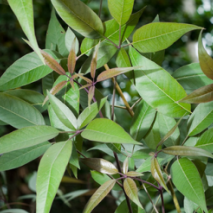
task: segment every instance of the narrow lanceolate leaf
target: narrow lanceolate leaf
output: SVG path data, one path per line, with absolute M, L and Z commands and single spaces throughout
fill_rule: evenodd
M 211 128 L 209 129 L 203 133 L 197 142 L 195 146 L 195 147 L 203 149 L 212 153 L 213 151 L 213 128 Z
M 86 165 L 93 170 L 95 170 L 101 173 L 106 174 L 117 174 L 118 172 L 117 168 L 111 163 L 110 162 L 103 159 L 97 158 L 82 158 L 81 161 Z
M 185 103 L 178 103 L 178 101 L 186 96 L 186 93 L 182 87 L 168 72 L 158 65 L 145 57 L 141 55 L 132 47 L 130 47 L 130 56 L 133 66 L 139 66 L 144 67 L 140 69 L 134 70 L 135 78 L 136 89 L 142 98 L 153 108 L 154 108 L 161 113 L 170 117 L 179 117 L 183 116 L 186 112 L 189 113 L 190 111 L 190 105 Z
M 90 38 L 99 38 L 102 33 L 103 35 L 104 29 L 102 22 L 98 16 L 86 5 L 81 1 L 79 0 L 71 0 L 73 1 L 65 0 L 51 0 L 52 3 L 58 13 L 65 22 L 72 28 L 84 36 Z
M 200 148 L 195 147 L 181 146 L 170 146 L 172 147 L 168 147 L 162 150 L 165 153 L 171 155 L 188 156 L 201 156 L 206 157 L 213 158 L 213 155 L 209 152 Z
M 139 200 L 138 195 L 138 190 L 136 185 L 134 181 L 130 178 L 126 178 L 124 181 L 124 189 L 127 196 L 136 204 L 141 208 L 143 209 L 142 205 Z
M 65 71 L 57 61 L 47 53 L 45 51 L 41 50 L 41 54 L 43 55 L 45 62 L 50 68 L 56 72 L 61 75 L 65 75 L 66 73 Z
M 66 142 L 60 142 L 55 144 L 49 148 L 42 158 L 39 165 L 36 183 L 37 200 L 36 205 L 36 212 L 39 213 L 49 213 L 53 201 L 64 173 L 70 157 L 72 150 L 72 141 L 68 141 Z
M 52 127 L 48 126 L 32 126 L 30 127 L 26 127 L 15 131 L 0 138 L 0 153 L 5 153 L 33 146 L 39 144 L 55 137 L 59 134 L 58 130 Z
M 76 52 L 75 54 L 76 50 L 75 52 L 76 44 L 76 38 L 74 38 L 70 52 L 68 58 L 68 69 L 71 74 L 73 74 L 75 69 L 76 61 Z
M 184 98 L 179 101 L 179 102 L 188 103 L 203 103 L 213 101 L 213 84 L 212 84 L 205 86 L 198 89 L 194 91 L 190 94 Z
M 4 171 L 20 167 L 37 158 L 43 154 L 51 145 L 51 143 L 47 142 L 43 142 L 45 143 L 38 144 L 27 148 L 16 150 L 11 152 L 5 153 L 0 157 L 0 171 Z
M 65 35 L 65 44 L 68 51 L 70 51 L 72 47 L 74 40 L 75 38 L 75 50 L 76 56 L 79 51 L 79 42 L 77 38 L 70 28 L 68 28 Z
M 114 122 L 108 119 L 103 118 L 99 118 L 90 122 L 88 126 L 86 128 L 82 133 L 82 137 L 89 140 L 101 142 L 106 143 L 116 143 L 120 144 L 124 143 L 135 144 L 141 144 L 139 143 L 130 137 L 130 135 L 120 126 Z
M 138 172 L 132 171 L 130 171 L 125 174 L 129 177 L 135 177 L 142 176 L 144 175 Z
M 109 10 L 113 18 L 117 21 L 119 25 L 122 25 L 126 23 L 129 19 L 132 12 L 133 7 L 134 3 L 134 0 L 108 0 L 108 4 Z
M 129 167 L 128 162 L 128 157 L 127 157 L 124 162 L 123 165 L 123 169 L 122 167 L 123 173 L 124 174 L 126 174 L 128 171 L 128 165 Z
M 95 86 L 91 86 L 89 89 L 88 96 L 88 105 L 90 108 L 90 104 L 94 96 L 95 90 Z
M 172 180 L 177 189 L 178 190 L 185 196 L 192 201 L 196 203 L 206 212 L 208 212 L 206 208 L 206 204 L 203 186 L 199 173 L 197 169 L 193 163 L 188 159 L 186 158 L 181 158 L 183 159 L 179 159 L 172 164 L 171 170 Z
M 58 99 L 54 96 L 48 92 L 48 96 L 52 107 L 55 113 L 61 122 L 67 127 L 73 130 L 75 130 L 77 127 L 77 120 L 75 116 L 69 108 Z
M 87 82 L 88 84 L 92 84 L 92 81 L 88 78 L 83 76 L 82 74 L 76 73 L 75 76 L 79 77 Z
M 194 30 L 198 29 L 202 29 L 203 28 L 193 25 L 178 23 L 174 23 L 154 22 L 156 23 L 151 23 L 144 26 L 143 26 L 136 31 L 133 36 L 133 44 L 135 48 L 144 53 L 149 52 L 154 52 L 165 49 L 171 45 L 183 35 L 188 32 Z
M 60 91 L 67 83 L 67 81 L 63 81 L 59 83 L 50 90 L 50 92 L 53 96 L 54 95 Z M 43 103 L 43 105 L 48 101 L 49 97 L 47 95 Z
M 112 189 L 114 186 L 116 182 L 116 180 L 110 180 L 101 185 L 93 195 L 88 202 L 83 212 L 84 213 L 89 213 L 103 200 Z
M 151 160 L 151 171 L 152 175 L 157 182 L 169 193 L 170 193 L 167 187 L 164 179 L 163 176 L 160 166 L 157 159 L 154 156 Z
M 198 45 L 198 51 L 200 66 L 204 74 L 211 79 L 213 79 L 213 59 L 209 56 L 204 47 L 202 41 L 202 31 L 201 31 L 199 36 Z
M 93 54 L 93 59 L 92 57 L 90 72 L 91 72 L 91 76 L 94 80 L 95 77 L 97 65 L 98 52 L 100 44 L 100 42 L 96 45 L 95 50 Z
M 104 71 L 100 74 L 99 75 L 97 78 L 97 82 L 103 81 L 117 76 L 121 74 L 123 74 L 132 70 L 135 69 L 140 68 L 138 67 L 127 67 L 125 68 L 116 68 L 110 69 L 106 71 Z
M 22 0 L 18 1 L 14 0 L 8 0 L 8 2 L 11 8 L 15 14 L 22 28 L 22 29 L 29 40 L 32 46 L 32 47 L 38 55 L 42 61 L 44 65 L 44 60 L 40 52 L 35 35 L 34 27 L 33 14 L 33 5 L 32 0 Z
M 16 128 L 21 128 L 29 126 L 40 125 L 45 125 L 45 122 L 43 117 L 41 113 L 34 107 L 28 103 L 14 96 L 4 93 L 0 93 L 0 116 L 1 120 L 10 125 Z

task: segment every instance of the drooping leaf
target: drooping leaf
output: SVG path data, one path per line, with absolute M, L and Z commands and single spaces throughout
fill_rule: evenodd
M 42 158 L 39 165 L 36 183 L 37 198 L 36 207 L 36 211 L 40 213 L 49 213 L 53 200 L 55 196 L 64 173 L 70 157 L 72 149 L 72 141 L 68 141 L 64 142 L 60 142 L 55 144 L 49 148 Z
M 5 153 L 0 157 L 0 171 L 4 171 L 20 167 L 37 158 L 43 154 L 51 145 L 49 142 L 45 142 L 37 145 L 32 146 L 27 148 L 21 149 L 16 150 L 11 152 Z M 1 138 L 0 140 L 0 145 L 1 143 Z
M 82 137 L 89 140 L 97 141 L 105 143 L 120 143 L 118 144 L 125 143 L 136 144 L 140 144 L 130 137 L 128 133 L 125 132 L 123 128 L 114 122 L 108 119 L 103 118 L 99 118 L 90 122 L 88 126 L 86 128 L 82 133 Z
M 110 180 L 106 182 L 98 188 L 98 189 L 93 195 L 88 202 L 83 212 L 84 213 L 89 213 L 104 199 L 114 186 L 116 182 L 116 180 Z
M 155 22 L 154 22 L 143 26 L 136 31 L 133 36 L 133 44 L 135 48 L 144 53 L 149 52 L 154 52 L 165 49 L 171 45 L 183 35 L 188 32 L 194 30 L 198 29 L 202 29 L 203 28 L 193 25 L 178 23 Z
M 51 1 L 57 12 L 66 23 L 75 30 L 84 36 L 90 38 L 99 38 L 104 32 L 103 24 L 102 23 L 99 17 L 87 6 L 81 1 L 79 0 L 71 0 L 73 1 L 65 0 L 60 1 L 58 0 L 51 0 Z
M 202 31 L 201 31 L 199 36 L 198 45 L 198 54 L 199 58 L 200 66 L 204 74 L 211 79 L 213 79 L 213 67 L 212 69 L 213 63 L 213 59 L 209 56 L 204 47 L 202 41 Z
M 136 204 L 141 208 L 143 209 L 143 207 L 139 200 L 138 195 L 138 190 L 136 185 L 134 181 L 131 178 L 127 178 L 124 180 L 124 184 L 123 184 L 126 195 Z
M 122 170 L 124 175 L 125 174 L 128 172 L 129 165 L 128 162 L 128 157 L 127 157 L 124 162 L 123 165 Z
M 189 113 L 190 111 L 190 105 L 183 103 L 176 102 L 186 96 L 186 93 L 180 84 L 166 71 L 161 67 L 156 64 L 138 53 L 138 52 L 132 48 L 134 47 L 130 47 L 130 56 L 133 66 L 143 66 L 143 68 L 134 71 L 136 84 L 136 89 L 142 98 L 153 108 L 154 108 L 161 113 L 171 117 L 179 117 L 183 116 L 186 112 Z
M 160 166 L 157 159 L 154 156 L 151 160 L 151 171 L 152 175 L 157 182 L 169 193 L 170 193 L 167 187 L 164 179 L 163 176 Z
M 67 127 L 73 130 L 75 130 L 77 127 L 77 120 L 75 116 L 69 108 L 58 99 L 54 96 L 48 92 L 48 96 L 52 107 L 55 113 L 61 122 Z
M 195 147 L 181 146 L 170 146 L 172 147 L 168 147 L 162 150 L 165 153 L 171 155 L 188 156 L 202 156 L 206 157 L 213 158 L 213 155 L 209 152 L 200 148 Z
M 186 158 L 181 158 L 183 159 L 178 159 L 172 165 L 171 170 L 172 180 L 177 189 L 185 196 L 189 199 L 196 203 L 206 212 L 208 212 L 206 208 L 206 204 L 203 186 L 200 176 L 195 166 L 190 160 Z
M 81 161 L 90 168 L 104 174 L 117 174 L 118 172 L 117 168 L 111 163 L 110 162 L 103 159 L 97 158 L 81 158 Z
M 22 29 L 30 42 L 33 48 L 39 57 L 43 64 L 44 64 L 44 60 L 40 52 L 37 41 L 35 35 L 34 27 L 33 14 L 33 4 L 32 0 L 22 0 L 18 1 L 14 0 L 8 0 L 8 2 L 11 8 L 15 14 L 22 28 Z
M 0 116 L 1 120 L 10 125 L 16 128 L 22 128 L 27 126 L 40 125 L 45 125 L 44 119 L 42 115 L 38 110 L 28 103 L 14 96 L 4 93 L 0 93 Z
M 113 18 L 117 21 L 119 25 L 122 25 L 126 23 L 129 19 L 132 12 L 134 1 L 135 0 L 108 0 L 108 4 L 109 10 Z
M 188 131 L 188 135 L 191 136 L 195 135 L 199 133 L 209 126 L 209 125 L 213 123 L 213 102 L 208 102 L 210 103 L 202 103 L 198 105 L 191 115 L 188 121 L 187 125 L 189 130 Z
M 70 52 L 68 58 L 68 69 L 71 74 L 74 73 L 76 62 L 76 52 L 75 54 L 76 50 L 75 52 L 76 42 L 76 38 L 74 38 Z
M 0 138 L 0 152 L 3 153 L 9 152 L 25 148 L 39 144 L 53 138 L 59 134 L 59 131 L 52 127 L 48 126 L 29 126 L 31 127 L 26 127 L 15 131 Z

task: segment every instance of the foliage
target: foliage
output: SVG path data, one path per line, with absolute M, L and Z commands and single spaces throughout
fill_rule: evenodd
M 35 35 L 33 17 L 33 6 L 32 1 L 21 0 L 18 5 L 16 0 L 3 1 L 9 5 L 14 12 L 28 40 L 23 39 L 34 51 L 19 59 L 6 70 L 0 79 L 0 125 L 9 125 L 18 129 L 0 138 L 0 172 L 19 167 L 41 156 L 36 179 L 36 213 L 49 213 L 56 194 L 66 205 L 70 206 L 69 200 L 86 194 L 92 195 L 82 212 L 89 213 L 112 191 L 112 195 L 117 199 L 117 195 L 113 191 L 119 191 L 121 196 L 117 203 L 119 207 L 114 211 L 118 213 L 127 209 L 131 213 L 139 213 L 152 212 L 151 205 L 154 212 L 174 210 L 178 212 L 182 211 L 180 199 L 176 196 L 178 192 L 184 196 L 184 203 L 183 208 L 186 213 L 192 209 L 198 212 L 212 212 L 212 174 L 208 173 L 208 168 L 212 168 L 212 134 L 213 88 L 209 79 L 213 80 L 212 70 L 213 60 L 206 51 L 202 42 L 202 27 L 183 23 L 162 22 L 156 17 L 154 21 L 137 29 L 137 23 L 146 8 L 141 8 L 138 12 L 132 13 L 134 0 L 108 0 L 109 11 L 114 19 L 103 22 L 100 17 L 101 8 L 98 16 L 86 3 L 79 0 L 51 0 L 53 7 L 45 43 L 45 49 L 41 50 L 38 45 Z M 180 68 L 172 75 L 161 66 L 164 58 L 164 50 L 170 46 L 182 36 L 193 30 L 200 30 L 198 45 L 199 63 L 191 64 Z M 78 172 L 83 164 L 90 168 L 92 178 L 101 186 L 96 190 L 85 190 L 75 191 L 65 194 L 58 189 L 61 182 L 84 184 L 83 180 L 78 180 Z M 131 108 L 117 82 L 117 76 L 125 75 L 137 91 L 139 97 Z M 113 85 L 110 105 L 108 97 L 104 97 L 98 89 L 98 83 L 111 79 Z M 125 110 L 131 115 L 132 121 L 124 125 L 120 124 L 115 113 L 115 107 Z M 100 150 L 105 153 L 108 160 L 100 158 L 88 157 L 88 151 L 84 152 L 86 142 L 90 143 L 93 150 Z M 43 94 L 21 88 L 41 79 Z M 55 10 L 68 26 L 68 30 L 64 31 L 57 18 Z M 125 106 L 115 106 L 115 96 L 116 90 Z M 166 196 L 173 200 L 172 208 L 166 206 Z M 107 63 L 114 59 L 118 67 L 110 68 Z M 72 30 L 84 37 L 82 43 Z M 10 209 L 9 212 L 26 212 L 20 209 Z M 65 172 L 71 176 L 73 174 L 76 178 L 64 176 Z M 194 86 L 194 75 L 199 85 Z M 81 65 L 79 61 L 85 57 L 85 62 Z M 49 117 L 43 118 L 47 110 Z M 186 136 L 183 129 L 187 129 Z M 202 75 L 202 81 L 198 78 Z

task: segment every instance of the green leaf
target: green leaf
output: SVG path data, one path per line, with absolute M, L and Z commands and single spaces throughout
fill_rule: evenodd
M 8 0 L 8 2 L 11 8 L 15 14 L 22 28 L 22 29 L 30 42 L 32 46 L 32 47 L 38 55 L 43 64 L 44 64 L 44 60 L 40 52 L 37 41 L 35 35 L 34 27 L 33 14 L 33 4 L 32 0 L 22 0 L 18 1 L 14 0 Z
M 116 182 L 116 180 L 110 180 L 106 182 L 98 188 L 98 189 L 93 195 L 88 202 L 83 212 L 84 213 L 89 213 L 104 199 L 114 186 Z
M 60 183 L 65 171 L 67 165 L 72 151 L 72 144 L 71 140 L 66 142 L 60 142 L 55 144 L 49 148 L 42 158 L 39 165 L 37 178 L 36 185 L 37 197 L 36 208 L 37 212 L 42 213 L 49 213 L 52 203 L 58 189 Z
M 178 159 L 172 165 L 171 170 L 172 180 L 174 184 L 181 193 L 186 197 L 196 203 L 206 212 L 208 212 L 206 208 L 206 204 L 204 192 L 202 182 L 199 173 L 196 168 L 194 164 L 189 160 L 186 158 L 181 158 L 183 159 Z
M 0 79 L 0 91 L 2 91 L 12 89 L 26 85 L 36 81 L 42 78 L 48 74 L 52 72 L 52 71 L 48 66 L 44 65 L 35 53 L 34 52 L 29 54 L 28 54 L 19 59 L 10 66 L 4 73 Z M 49 50 L 44 50 L 50 55 L 55 59 L 59 58 L 53 52 Z
M 146 159 L 151 156 L 148 154 L 153 151 L 152 150 L 148 148 L 142 148 L 144 149 L 137 150 L 137 151 L 133 153 L 132 158 L 135 159 Z
M 0 211 L 0 213 L 29 213 L 27 211 L 20 209 L 8 209 Z
M 124 162 L 123 165 L 122 170 L 124 175 L 125 174 L 127 173 L 129 168 L 128 161 L 128 157 L 127 157 Z
M 106 143 L 116 143 L 120 144 L 123 143 L 136 144 L 140 144 L 129 136 L 129 134 L 125 132 L 125 130 L 120 126 L 114 122 L 108 119 L 102 118 L 92 120 L 86 128 L 81 134 L 83 138 L 90 140 Z
M 93 38 L 99 38 L 104 32 L 104 30 L 103 25 L 99 17 L 87 6 L 82 2 L 79 0 L 71 0 L 73 1 L 65 0 L 51 0 L 52 3 L 58 13 L 65 22 L 66 23 L 75 30 L 81 34 L 86 37 Z
M 209 126 L 213 121 L 213 102 L 208 102 L 210 103 L 202 103 L 198 105 L 191 115 L 188 121 L 187 125 L 189 130 L 188 131 L 188 135 L 191 136 L 195 135 L 199 133 Z
M 134 1 L 135 0 L 108 0 L 108 7 L 111 14 L 113 18 L 117 21 L 119 25 L 122 25 L 126 23 L 129 19 L 131 15 L 133 9 Z
M 211 128 L 209 129 L 202 134 L 201 136 L 198 140 L 195 146 L 195 147 L 203 149 L 212 153 L 213 151 L 213 128 Z
M 203 103 L 213 101 L 213 84 L 212 84 L 205 86 L 198 89 L 194 91 L 190 94 L 184 98 L 179 101 L 179 102 L 186 103 Z
M 188 156 L 202 156 L 206 157 L 213 158 L 213 155 L 211 153 L 200 148 L 184 146 L 170 146 L 172 147 L 168 147 L 162 150 L 165 153 L 171 155 Z
M 26 148 L 17 150 L 3 154 L 0 158 L 0 171 L 4 171 L 20 167 L 37 158 L 43 154 L 51 145 L 49 142 L 45 142 L 40 144 Z M 0 140 L 1 142 L 1 138 Z
M 160 166 L 157 159 L 154 156 L 151 160 L 151 171 L 152 175 L 157 182 L 169 193 L 170 193 L 167 187 L 164 179 L 163 176 Z
M 145 53 L 148 52 L 154 52 L 165 49 L 170 46 L 183 35 L 188 32 L 194 30 L 198 29 L 202 29 L 203 28 L 193 25 L 178 23 L 154 22 L 156 23 L 151 23 L 143 26 L 136 31 L 133 36 L 133 46 L 141 52 Z
M 123 184 L 126 195 L 136 204 L 141 208 L 143 209 L 143 208 L 139 200 L 138 195 L 138 190 L 136 185 L 134 181 L 130 178 L 127 178 L 124 180 L 124 184 Z
M 12 126 L 16 128 L 22 128 L 27 126 L 40 125 L 45 125 L 44 119 L 40 112 L 35 108 L 26 102 L 20 99 L 10 95 L 4 93 L 0 93 L 0 114 L 1 120 Z
M 211 79 L 213 79 L 213 67 L 212 69 L 213 63 L 213 59 L 209 56 L 204 47 L 202 41 L 202 31 L 201 31 L 199 36 L 198 45 L 198 54 L 199 58 L 200 66 L 204 74 Z
M 15 131 L 0 138 L 0 152 L 3 153 L 9 152 L 33 146 L 41 143 L 53 138 L 59 134 L 59 131 L 52 127 L 48 126 L 33 126 L 29 127 L 26 127 Z
M 118 172 L 117 168 L 111 163 L 110 162 L 103 159 L 97 158 L 81 158 L 81 162 L 82 162 L 86 165 L 93 170 L 95 170 L 101 173 L 106 174 L 117 174 Z
M 68 66 L 69 73 L 73 74 L 75 69 L 76 61 L 76 55 L 75 50 L 76 42 L 76 38 L 74 38 L 70 51 L 68 58 L 68 62 L 67 66 Z
M 94 119 L 105 103 L 107 99 L 107 97 L 104 98 L 100 100 L 102 101 L 96 102 L 90 105 L 90 107 L 88 107 L 82 112 L 78 118 L 77 122 L 78 124 L 78 128 L 80 129 L 87 125 L 90 121 Z
M 117 208 L 115 212 L 116 213 L 129 213 L 128 205 L 127 204 L 126 200 L 123 200 Z M 145 213 L 145 210 L 140 208 L 141 207 L 139 207 L 134 203 L 131 201 L 130 201 L 132 209 L 134 213 Z
M 153 121 L 155 117 L 156 111 L 151 107 L 143 100 L 138 104 L 134 115 L 132 121 L 130 129 L 130 133 L 135 140 L 140 141 L 146 134 L 150 128 Z
M 186 112 L 189 113 L 190 111 L 190 105 L 183 103 L 176 102 L 186 96 L 186 93 L 180 84 L 164 69 L 148 59 L 141 55 L 135 50 L 130 46 L 130 56 L 133 66 L 143 66 L 143 68 L 134 71 L 136 84 L 136 89 L 140 95 L 151 107 L 156 109 L 157 111 L 170 117 L 179 117 L 183 116 Z
M 76 56 L 79 51 L 79 42 L 77 38 L 70 28 L 68 28 L 65 35 L 65 44 L 68 51 L 70 52 L 74 39 L 76 39 L 75 46 L 75 50 Z
M 52 107 L 55 113 L 61 122 L 67 127 L 73 130 L 75 130 L 77 127 L 77 121 L 75 116 L 69 108 L 58 99 L 54 96 L 52 95 L 48 92 L 49 99 Z
M 199 88 L 213 83 L 213 81 L 206 76 L 202 71 L 199 63 L 193 63 L 184 66 L 176 70 L 172 75 L 183 87 L 187 93 L 188 94 L 192 93 L 194 90 L 199 89 Z
M 125 174 L 129 177 L 134 177 L 143 176 L 143 174 L 133 171 L 130 171 Z

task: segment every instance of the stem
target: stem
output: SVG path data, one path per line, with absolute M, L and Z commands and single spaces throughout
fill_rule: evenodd
M 159 184 L 159 190 L 161 198 L 162 208 L 162 213 L 165 213 L 164 201 L 163 194 L 163 189 Z
M 118 46 L 108 38 L 106 36 L 102 35 L 102 37 L 103 37 L 111 43 L 118 49 L 119 49 L 119 46 Z
M 84 131 L 85 130 L 77 130 L 74 135 L 71 136 L 68 140 L 69 140 L 80 134 L 80 133 Z
M 121 25 L 119 25 L 119 49 L 121 46 Z
M 183 146 L 186 141 L 189 137 L 188 135 L 187 135 L 181 145 Z
M 126 47 L 130 45 L 132 45 L 132 43 L 128 43 L 130 44 L 127 44 L 121 47 Z
M 123 189 L 123 188 L 122 184 L 117 180 L 119 179 L 116 179 L 117 184 Z M 110 175 L 107 176 L 110 177 L 111 179 L 115 179 Z
M 122 109 L 126 109 L 126 107 L 122 106 L 114 105 L 114 107 Z
M 139 181 L 143 183 L 145 183 L 149 185 L 158 190 L 160 190 L 159 187 L 158 187 L 151 183 L 141 179 L 140 178 L 132 177 L 134 179 Z
M 87 158 L 85 155 L 78 150 L 76 150 L 77 152 L 85 158 Z
M 99 18 L 101 16 L 102 6 L 102 0 L 100 0 L 100 5 L 99 12 L 98 16 L 99 14 Z
M 115 98 L 115 93 L 116 89 L 115 84 L 116 86 L 116 81 L 114 77 L 114 83 L 113 92 L 112 105 L 111 119 L 113 122 L 114 118 L 114 112 Z
M 132 110 L 142 99 L 143 98 L 139 98 L 131 107 Z

